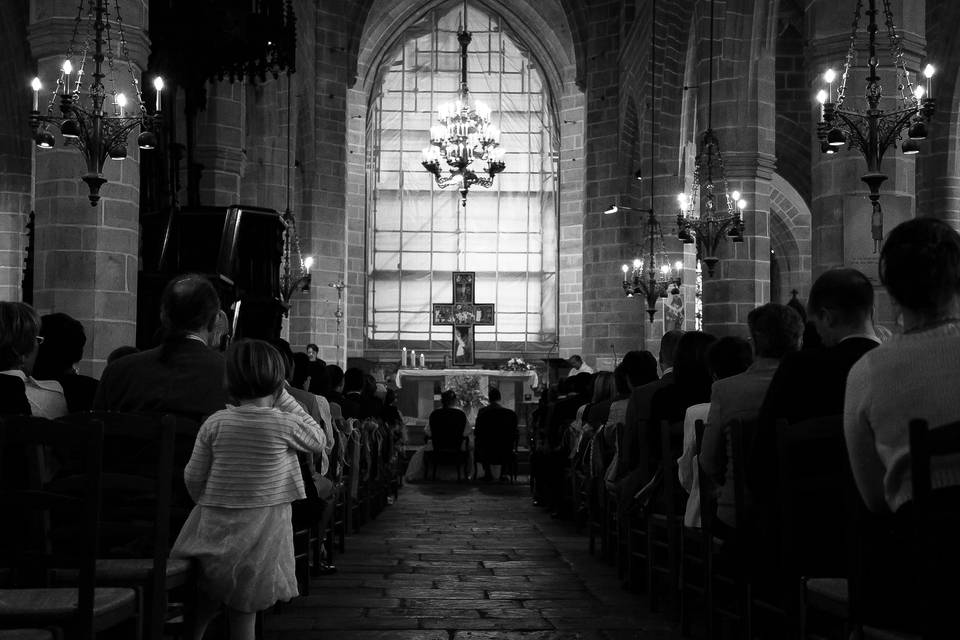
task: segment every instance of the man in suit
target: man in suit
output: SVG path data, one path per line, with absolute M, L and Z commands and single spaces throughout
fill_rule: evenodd
M 647 468 L 648 448 L 649 441 L 646 426 L 650 419 L 652 397 L 658 390 L 673 384 L 674 380 L 673 368 L 676 349 L 684 332 L 679 330 L 670 330 L 663 335 L 658 358 L 661 370 L 661 376 L 658 380 L 633 388 L 626 410 L 623 439 L 624 450 L 621 454 L 620 467 L 625 472 L 618 480 L 624 475 L 638 471 L 639 477 L 630 486 L 638 484 L 642 486 L 648 479 L 653 470 Z
M 824 346 L 789 354 L 784 357 L 771 382 L 760 411 L 757 431 L 747 456 L 746 466 L 747 482 L 761 512 L 772 518 L 779 508 L 776 497 L 778 479 L 776 422 L 782 418 L 792 425 L 812 418 L 841 415 L 843 411 L 847 375 L 854 364 L 866 353 L 880 344 L 873 327 L 874 290 L 868 279 L 856 269 L 844 268 L 827 271 L 812 285 L 808 302 L 808 315 L 815 324 Z
M 756 357 L 752 365 L 743 373 L 715 381 L 712 387 L 709 413 L 701 447 L 700 460 L 701 467 L 716 484 L 722 486 L 717 501 L 717 518 L 729 527 L 735 526 L 734 511 L 734 487 L 732 466 L 727 458 L 726 426 L 733 420 L 755 421 L 772 379 L 781 361 L 787 354 L 798 351 L 803 330 L 803 322 L 797 312 L 784 304 L 768 303 L 752 310 L 748 316 L 748 326 Z
M 488 393 L 489 405 L 480 409 L 477 415 L 475 429 L 475 453 L 476 461 L 482 463 L 484 470 L 483 480 L 499 480 L 501 467 L 511 461 L 513 454 L 513 449 L 518 433 L 518 421 L 516 413 L 500 404 L 502 396 L 498 388 L 492 387 Z
M 225 369 L 224 356 L 207 345 L 217 344 L 220 337 L 215 335 L 220 307 L 219 298 L 212 284 L 201 275 L 188 275 L 171 280 L 165 288 L 161 300 L 161 320 L 165 336 L 161 346 L 116 360 L 104 370 L 94 401 L 94 409 L 131 412 L 140 411 L 162 413 L 170 412 L 199 421 L 226 406 L 227 397 L 223 382 Z

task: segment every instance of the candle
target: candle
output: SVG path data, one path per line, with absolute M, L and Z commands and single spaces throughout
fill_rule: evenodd
M 42 87 L 39 77 L 35 77 L 32 82 L 31 86 L 33 90 L 33 105 L 32 110 L 36 112 L 39 108 L 39 92 Z
M 401 356 L 401 366 L 406 368 L 408 363 L 407 358 L 407 348 L 403 346 Z
M 410 367 L 415 369 L 416 365 L 416 353 L 414 349 L 410 349 Z
M 69 94 L 70 75 L 72 72 L 72 64 L 69 59 L 65 60 L 62 66 L 62 71 L 64 78 L 63 90 L 65 95 Z
M 932 64 L 927 64 L 924 69 L 923 74 L 926 79 L 926 95 L 932 97 L 932 77 L 935 73 L 935 69 Z
M 118 93 L 115 97 L 115 103 L 116 111 L 121 118 L 125 116 L 125 112 L 124 110 L 126 103 L 126 96 L 122 93 Z
M 157 76 L 153 82 L 156 92 L 156 102 L 155 109 L 158 114 L 161 110 L 161 92 L 164 85 L 162 78 L 163 77 Z
M 420 360 L 419 365 L 420 363 L 420 368 L 425 368 L 425 354 L 421 353 L 420 356 Z

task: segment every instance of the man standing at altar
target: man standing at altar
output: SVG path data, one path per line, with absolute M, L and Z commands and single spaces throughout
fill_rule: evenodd
M 594 373 L 594 369 L 585 363 L 580 355 L 574 355 L 569 358 L 571 369 L 567 376 L 571 378 L 582 373 L 587 373 L 591 374 Z
M 475 441 L 475 460 L 483 465 L 484 472 L 483 481 L 494 481 L 500 478 L 502 466 L 510 463 L 514 455 L 514 448 L 518 435 L 518 420 L 515 412 L 501 405 L 501 394 L 498 388 L 491 387 L 487 395 L 490 404 L 480 409 L 477 415 L 474 433 Z

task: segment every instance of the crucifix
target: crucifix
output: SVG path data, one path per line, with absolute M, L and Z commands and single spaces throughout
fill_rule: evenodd
M 452 353 L 454 366 L 474 365 L 475 342 L 474 327 L 478 325 L 495 325 L 495 305 L 491 303 L 476 304 L 474 300 L 475 272 L 453 272 L 453 303 L 433 303 L 433 325 L 452 326 L 453 330 Z

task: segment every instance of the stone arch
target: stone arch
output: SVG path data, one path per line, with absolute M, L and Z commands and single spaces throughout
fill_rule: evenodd
M 771 268 L 771 274 L 776 272 L 781 280 L 777 283 L 771 282 L 771 301 L 784 303 L 788 301 L 792 290 L 796 289 L 801 300 L 805 300 L 811 283 L 811 258 L 810 235 L 811 215 L 809 207 L 794 187 L 778 173 L 774 173 L 771 181 L 769 233 L 770 237 L 771 261 L 776 260 L 776 269 Z M 779 299 L 773 297 L 778 290 Z
M 580 79 L 585 20 L 569 18 L 576 13 L 567 6 L 581 4 L 565 0 L 470 0 L 487 12 L 500 15 L 511 28 L 511 36 L 530 51 L 532 59 L 539 65 L 552 102 L 560 143 L 557 153 L 559 200 L 559 277 L 557 303 L 562 313 L 558 314 L 559 348 L 575 352 L 581 349 L 583 305 L 582 282 L 583 248 L 585 96 Z M 366 230 L 367 220 L 366 182 L 368 105 L 376 87 L 378 66 L 394 49 L 408 27 L 429 11 L 450 0 L 431 0 L 425 3 L 412 0 L 371 0 L 364 12 L 356 49 L 356 80 L 347 91 L 346 230 L 345 271 L 352 290 L 346 301 L 348 351 L 355 353 L 362 352 L 364 328 L 357 319 L 365 317 Z

